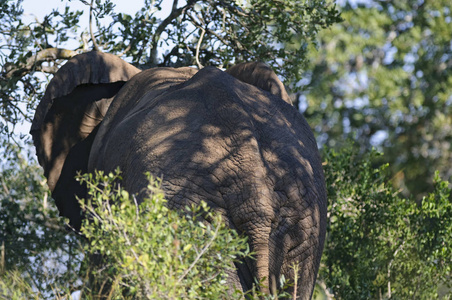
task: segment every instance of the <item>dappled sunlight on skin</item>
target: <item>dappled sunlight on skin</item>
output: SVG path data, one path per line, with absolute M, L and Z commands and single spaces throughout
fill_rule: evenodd
M 314 139 L 306 122 L 292 107 L 281 99 L 251 85 L 245 84 L 217 69 L 205 68 L 183 83 L 177 82 L 165 92 L 150 92 L 134 103 L 135 107 L 128 106 L 129 114 L 118 116 L 113 112 L 108 134 L 94 142 L 99 144 L 98 162 L 91 166 L 111 171 L 118 165 L 125 174 L 134 174 L 124 177 L 124 185 L 131 193 L 141 193 L 145 179 L 144 172 L 148 171 L 163 178 L 162 185 L 171 208 L 182 209 L 186 205 L 204 200 L 215 210 L 223 215 L 229 226 L 247 234 L 257 257 L 257 261 L 247 261 L 241 268 L 248 268 L 242 272 L 255 274 L 260 278 L 279 278 L 283 273 L 286 278 L 294 277 L 289 265 L 298 259 L 302 270 L 301 283 L 305 288 L 312 284 L 318 265 L 323 241 L 317 241 L 325 229 L 322 224 L 325 212 L 323 177 Z M 242 274 L 233 283 L 248 290 L 253 282 Z
M 123 173 L 122 186 L 131 193 L 138 193 L 138 200 L 145 196 L 147 181 L 146 172 L 162 178 L 162 186 L 170 208 L 177 209 L 204 201 L 216 212 L 220 213 L 228 226 L 246 235 L 256 258 L 237 265 L 237 272 L 229 275 L 228 284 L 232 287 L 240 287 L 245 291 L 252 287 L 255 275 L 266 286 L 279 287 L 279 278 L 283 275 L 288 279 L 294 278 L 292 264 L 298 262 L 299 268 L 298 297 L 308 299 L 312 292 L 323 246 L 326 221 L 326 198 L 322 168 L 315 140 L 307 123 L 292 105 L 282 84 L 271 70 L 262 63 L 237 65 L 231 72 L 236 78 L 215 68 L 207 67 L 199 71 L 192 68 L 155 68 L 138 73 L 121 88 L 111 103 L 104 117 L 96 107 L 89 107 L 91 124 L 85 124 L 83 115 L 76 121 L 77 135 L 81 126 L 86 133 L 103 117 L 102 121 L 88 137 L 82 140 L 69 138 L 55 143 L 61 145 L 67 144 L 70 149 L 58 185 L 59 203 L 63 203 L 68 190 L 75 189 L 70 181 L 77 169 L 90 172 L 95 170 L 114 171 L 118 166 Z M 66 209 L 72 208 L 75 200 L 67 200 Z M 245 76 L 239 72 L 241 67 L 250 74 Z M 47 139 L 60 136 L 54 132 Z M 78 196 L 84 191 L 74 191 Z M 247 84 L 237 78 L 256 85 Z

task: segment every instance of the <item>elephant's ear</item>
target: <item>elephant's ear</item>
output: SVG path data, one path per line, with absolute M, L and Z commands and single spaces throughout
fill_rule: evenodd
M 114 55 L 94 51 L 75 56 L 59 69 L 47 87 L 44 96 L 37 107 L 30 132 L 32 135 L 39 162 L 43 168 L 50 189 L 53 193 L 57 185 L 68 185 L 64 181 L 74 179 L 62 177 L 72 177 L 77 170 L 86 170 L 91 143 L 94 137 L 87 138 L 93 130 L 102 120 L 113 98 L 125 83 L 140 70 L 131 65 Z M 69 217 L 65 211 L 72 204 L 64 202 L 73 201 L 54 196 L 61 214 Z M 66 167 L 66 171 L 62 173 L 63 165 L 69 165 L 71 168 Z M 66 190 L 65 193 L 69 195 L 72 191 Z
M 260 62 L 249 62 L 247 63 L 241 63 L 234 66 L 226 70 L 226 72 L 243 82 L 253 85 L 263 90 L 270 92 L 270 93 L 278 96 L 288 103 L 293 104 L 283 84 L 274 72 L 269 66 L 264 63 Z

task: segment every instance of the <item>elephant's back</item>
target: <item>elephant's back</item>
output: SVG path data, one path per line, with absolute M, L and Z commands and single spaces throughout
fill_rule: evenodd
M 290 201 L 312 193 L 319 202 L 326 202 L 322 168 L 315 140 L 309 126 L 296 109 L 278 97 L 236 79 L 226 73 L 214 68 L 205 68 L 189 79 L 168 89 L 148 92 L 138 100 L 128 104 L 126 112 L 118 108 L 116 114 L 109 110 L 113 120 L 106 126 L 108 134 L 99 139 L 100 153 L 93 168 L 112 170 L 118 166 L 127 174 L 124 185 L 132 192 L 140 192 L 144 185 L 145 171 L 163 178 L 163 186 L 172 206 L 183 206 L 188 202 L 207 201 L 221 210 L 236 209 L 237 205 L 249 198 L 248 193 L 260 194 L 260 200 L 269 203 L 259 203 L 265 208 L 269 218 L 275 218 L 273 210 L 279 212 L 282 205 L 297 206 L 296 210 L 302 211 L 306 201 Z
M 162 178 L 162 186 L 170 208 L 180 209 L 189 204 L 204 201 L 216 211 L 222 214 L 229 226 L 247 234 L 252 248 L 257 254 L 258 260 L 247 264 L 248 270 L 259 278 L 284 275 L 289 279 L 292 271 L 289 266 L 297 260 L 304 273 L 302 283 L 306 285 L 312 285 L 321 255 L 312 256 L 322 248 L 326 221 L 326 195 L 322 167 L 315 139 L 307 123 L 298 111 L 279 97 L 242 82 L 222 71 L 212 68 L 205 68 L 186 81 L 157 94 L 151 92 L 143 96 L 104 138 L 103 153 L 98 167 L 109 172 L 118 166 L 124 173 L 123 187 L 144 198 L 143 188 L 147 185 L 145 171 Z
M 150 161 L 146 158 L 157 154 L 161 160 L 166 161 L 163 155 L 171 159 L 166 163 L 158 161 L 159 165 L 177 165 L 179 161 L 195 164 L 202 169 L 204 162 L 223 153 L 229 153 L 232 148 L 238 151 L 241 146 L 254 143 L 254 152 L 248 154 L 254 160 L 264 161 L 271 164 L 273 169 L 282 169 L 289 170 L 295 167 L 294 162 L 305 165 L 306 174 L 311 173 L 313 177 L 320 176 L 311 165 L 320 165 L 316 143 L 309 126 L 301 115 L 290 105 L 275 96 L 238 80 L 219 70 L 212 68 L 205 68 L 192 77 L 170 82 L 173 88 L 160 84 L 162 88 L 138 93 L 137 97 L 130 97 L 131 90 L 137 90 L 136 84 L 145 80 L 131 80 L 121 91 L 112 103 L 100 129 L 106 133 L 97 135 L 96 142 L 100 148 L 102 155 L 97 165 L 107 167 L 116 162 L 109 158 L 113 152 L 129 152 L 133 156 L 137 154 L 146 156 L 144 161 L 157 163 L 154 158 Z M 123 140 L 129 149 L 116 149 L 115 145 Z M 204 165 L 212 167 L 217 162 L 212 160 Z M 136 76 L 146 77 L 146 70 Z M 273 176 L 279 176 L 283 173 L 276 172 Z M 144 163 L 142 168 L 147 168 L 148 163 Z
M 165 91 L 172 86 L 182 83 L 191 78 L 198 70 L 189 67 L 177 68 L 171 68 L 154 68 L 142 71 L 130 79 L 121 89 L 112 102 L 104 118 L 94 141 L 88 165 L 88 170 L 101 169 L 105 169 L 103 157 L 109 152 L 106 146 L 111 139 L 110 137 L 111 133 L 116 131 L 116 127 L 132 114 L 131 110 L 136 109 L 144 95 L 148 94 L 146 99 L 152 99 Z

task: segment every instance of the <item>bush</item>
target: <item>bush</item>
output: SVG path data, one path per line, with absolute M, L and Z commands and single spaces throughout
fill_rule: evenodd
M 88 185 L 90 198 L 81 201 L 83 209 L 89 217 L 84 222 L 81 231 L 88 241 L 84 248 L 86 254 L 96 256 L 102 252 L 101 262 L 97 268 L 92 264 L 89 271 L 92 276 L 91 289 L 83 289 L 84 297 L 91 296 L 103 287 L 102 293 L 108 292 L 111 299 L 135 298 L 144 299 L 207 299 L 236 298 L 240 297 L 240 292 L 229 291 L 226 282 L 227 272 L 235 267 L 233 262 L 250 254 L 246 238 L 238 236 L 236 232 L 226 227 L 222 221 L 220 215 L 213 214 L 204 202 L 199 206 L 186 207 L 185 213 L 169 210 L 165 205 L 164 195 L 159 188 L 159 182 L 149 176 L 148 196 L 140 203 L 119 185 L 120 176 L 118 171 L 114 174 L 105 175 L 101 172 L 91 175 L 85 175 L 79 178 Z M 208 218 L 210 223 L 204 222 Z
M 23 295 L 30 295 L 25 291 L 33 291 L 35 296 L 39 298 L 55 298 L 60 292 L 77 288 L 73 285 L 80 265 L 81 256 L 78 250 L 78 238 L 74 235 L 69 235 L 65 227 L 64 220 L 58 216 L 58 212 L 51 198 L 41 167 L 30 163 L 32 154 L 28 153 L 14 144 L 5 145 L 7 140 L 4 138 L 0 153 L 3 158 L 0 163 L 0 299 L 24 299 L 28 297 L 14 296 L 13 290 L 19 295 L 22 286 L 28 286 L 23 288 Z
M 67 253 L 65 257 L 51 260 L 51 264 L 47 267 L 48 261 L 42 261 L 42 265 L 26 264 L 27 268 L 7 267 L 14 262 L 14 256 L 10 259 L 11 263 L 5 267 L 4 258 L 0 263 L 0 299 L 67 299 L 77 290 L 83 299 L 242 299 L 271 298 L 258 290 L 259 283 L 252 291 L 244 293 L 240 290 L 230 290 L 226 282 L 227 272 L 235 272 L 234 262 L 251 255 L 247 240 L 225 225 L 220 215 L 213 214 L 204 202 L 197 206 L 186 207 L 184 212 L 169 210 L 165 205 L 166 201 L 159 187 L 160 182 L 149 175 L 148 195 L 140 202 L 121 187 L 120 172 L 106 175 L 101 172 L 79 176 L 79 180 L 88 186 L 88 199 L 78 199 L 87 217 L 84 221 L 77 239 L 73 234 L 71 239 L 78 241 L 79 248 Z M 48 239 L 38 243 L 45 249 L 60 249 L 66 241 Z M 37 210 L 35 218 L 40 219 L 43 211 Z M 74 262 L 78 262 L 78 266 L 68 269 Z M 47 250 L 40 256 L 52 255 Z M 33 206 L 33 202 L 27 201 L 28 205 Z M 81 268 L 79 261 L 84 258 Z M 0 251 L 4 257 L 4 248 Z M 27 243 L 20 248 L 26 247 Z
M 399 299 L 434 299 L 440 296 L 439 286 L 450 284 L 452 263 L 452 215 L 451 190 L 447 181 L 442 181 L 437 174 L 434 179 L 435 191 L 423 198 L 421 203 L 405 198 L 394 189 L 386 172 L 387 164 L 376 168 L 373 164 L 381 154 L 374 150 L 369 153 L 361 155 L 350 147 L 339 152 L 327 149 L 324 153 L 326 181 L 328 192 L 328 210 L 329 218 L 327 238 L 319 277 L 330 288 L 336 299 L 380 299 L 384 298 Z

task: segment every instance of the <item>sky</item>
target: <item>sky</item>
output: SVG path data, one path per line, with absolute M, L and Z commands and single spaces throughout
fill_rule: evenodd
M 69 0 L 46 0 L 44 6 L 42 1 L 32 0 L 24 0 L 23 3 L 24 13 L 28 15 L 32 18 L 35 16 L 42 21 L 43 17 L 50 12 L 55 8 L 59 8 L 64 9 L 65 6 L 68 5 L 72 8 L 85 11 L 85 12 L 82 16 L 85 20 L 84 22 L 86 27 L 88 23 L 88 11 L 89 13 L 88 6 L 77 0 L 67 1 Z M 144 5 L 144 0 L 111 0 L 115 5 L 115 11 L 121 12 L 133 15 L 137 11 Z
M 41 22 L 45 15 L 50 13 L 54 9 L 58 8 L 60 12 L 64 11 L 65 6 L 70 6 L 72 11 L 78 10 L 85 11 L 80 18 L 80 32 L 84 31 L 88 32 L 89 16 L 89 6 L 83 3 L 79 0 L 46 0 L 43 6 L 43 1 L 35 0 L 24 0 L 22 6 L 24 9 L 25 23 L 34 21 L 36 19 Z M 144 0 L 110 0 L 115 6 L 114 11 L 128 14 L 134 16 L 136 12 L 144 6 Z M 173 1 L 171 0 L 164 0 L 161 11 L 156 14 L 159 18 L 165 18 L 170 12 Z M 105 18 L 100 22 L 107 22 L 112 19 Z M 185 1 L 179 1 L 183 5 Z M 90 2 L 90 0 L 86 0 L 86 1 Z

